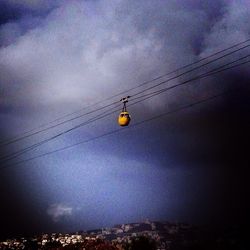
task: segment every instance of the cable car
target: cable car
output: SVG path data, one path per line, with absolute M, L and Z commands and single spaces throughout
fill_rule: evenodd
M 119 115 L 118 120 L 118 124 L 121 126 L 128 126 L 130 122 L 131 118 L 129 113 L 126 108 L 126 103 L 128 102 L 128 98 L 131 96 L 126 96 L 128 97 L 123 98 L 120 100 L 123 104 L 122 112 Z

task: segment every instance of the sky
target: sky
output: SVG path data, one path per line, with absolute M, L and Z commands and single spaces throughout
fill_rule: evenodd
M 67 133 L 6 163 L 3 157 L 62 132 L 94 116 L 94 114 L 73 121 L 7 145 L 0 145 L 0 201 L 1 235 L 6 236 L 56 231 L 65 232 L 105 227 L 109 227 L 115 224 L 142 221 L 146 219 L 176 221 L 198 224 L 246 224 L 248 211 L 247 202 L 249 186 L 248 154 L 250 134 L 249 102 L 249 64 L 241 66 L 170 90 L 128 108 L 132 118 L 130 126 L 117 133 L 59 152 L 18 164 L 14 163 L 118 129 L 117 118 L 119 112 Z M 196 0 L 180 1 L 148 0 L 128 1 L 114 0 L 110 1 L 90 0 L 56 1 L 42 0 L 0 0 L 0 131 L 1 143 L 63 116 L 77 111 L 72 117 L 90 111 L 120 100 L 123 96 L 131 95 L 131 102 L 136 91 L 125 91 L 150 80 L 250 38 L 250 4 L 248 0 L 213 0 L 208 2 Z M 179 83 L 220 65 L 247 55 L 249 47 L 211 65 L 167 83 L 161 87 Z M 226 95 L 134 127 L 132 125 L 158 115 L 226 91 Z M 102 100 L 106 100 L 93 107 L 88 106 Z M 166 77 L 149 84 L 160 83 Z M 101 115 L 110 109 L 97 112 Z M 113 98 L 118 93 L 122 94 Z

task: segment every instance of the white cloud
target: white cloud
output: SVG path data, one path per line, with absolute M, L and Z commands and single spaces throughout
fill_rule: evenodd
M 149 15 L 145 22 L 143 8 L 138 8 L 131 13 L 123 14 L 125 9 L 133 10 L 133 4 L 124 5 L 120 2 L 113 1 L 113 6 L 101 4 L 97 5 L 79 1 L 74 1 L 63 5 L 51 12 L 44 20 L 43 24 L 26 33 L 10 46 L 0 50 L 0 63 L 10 71 L 9 75 L 15 75 L 15 82 L 11 79 L 6 79 L 4 86 L 8 85 L 9 91 L 6 96 L 6 104 L 29 107 L 48 105 L 58 106 L 72 104 L 78 107 L 80 103 L 93 102 L 118 91 L 126 89 L 134 85 L 162 72 L 175 67 L 176 58 L 191 58 L 195 57 L 183 41 L 190 40 L 191 34 L 199 34 L 202 28 L 200 11 L 191 18 L 191 13 L 186 13 L 185 18 L 183 13 L 178 12 L 173 16 L 167 8 L 162 10 L 158 3 L 155 8 L 155 12 L 160 11 L 159 15 L 155 16 L 153 11 L 147 5 Z M 188 23 L 187 27 L 192 27 L 192 32 L 183 33 L 182 22 Z M 180 39 L 173 36 L 171 26 L 174 26 Z M 10 98 L 13 92 L 14 98 Z M 156 28 L 153 24 L 157 24 Z
M 47 15 L 37 21 L 34 27 L 29 23 L 34 23 L 34 18 L 26 17 L 25 22 L 19 20 L 15 23 L 7 24 L 0 29 L 1 40 L 9 46 L 0 48 L 0 82 L 1 88 L 0 99 L 1 105 L 14 112 L 12 117 L 16 117 L 16 110 L 22 109 L 22 121 L 10 120 L 11 124 L 17 123 L 32 125 L 32 128 L 40 123 L 54 119 L 55 115 L 60 116 L 78 109 L 84 106 L 106 98 L 116 93 L 133 87 L 138 84 L 191 62 L 199 57 L 198 53 L 207 54 L 217 50 L 216 41 L 224 48 L 235 42 L 243 40 L 248 31 L 247 20 L 247 14 L 243 4 L 239 4 L 239 9 L 235 3 L 226 4 L 224 16 L 220 16 L 211 29 L 207 28 L 211 25 L 208 13 L 214 9 L 212 4 L 208 10 L 196 8 L 192 9 L 183 6 L 182 1 L 155 1 L 154 5 L 151 1 L 83 1 L 63 1 L 55 8 L 51 8 Z M 158 110 L 173 99 L 180 98 L 172 91 L 167 98 L 161 97 L 142 102 L 146 107 L 145 112 L 152 112 L 152 108 Z M 37 6 L 42 2 L 38 0 L 33 3 Z M 29 5 L 32 1 L 26 0 L 24 4 Z M 226 32 L 221 28 L 227 26 Z
M 48 207 L 47 212 L 47 214 L 51 217 L 54 222 L 58 222 L 59 221 L 64 217 L 68 216 L 72 216 L 73 212 L 73 208 L 64 204 L 58 203 L 54 204 L 52 204 Z

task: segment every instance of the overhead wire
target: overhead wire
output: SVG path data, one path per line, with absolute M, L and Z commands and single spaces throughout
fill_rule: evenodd
M 133 93 L 133 98 L 134 97 L 142 93 L 155 88 L 159 86 L 175 79 L 184 75 L 192 72 L 203 67 L 215 62 L 226 57 L 227 56 L 231 55 L 243 49 L 250 47 L 250 45 L 249 45 L 242 47 L 234 51 L 228 53 L 224 55 L 210 61 L 196 67 L 178 75 L 178 76 L 170 78 L 166 80 L 156 84 L 153 86 L 147 88 L 134 94 Z
M 1 145 L 0 146 L 0 147 L 8 145 L 12 143 L 17 142 L 23 139 L 25 139 L 34 135 L 36 135 L 42 132 L 44 132 L 50 129 L 55 128 L 61 125 L 66 123 L 77 119 L 87 115 L 98 111 L 111 106 L 114 104 L 120 102 L 118 101 L 109 104 L 97 109 L 72 118 L 54 125 L 40 130 L 24 136 L 15 139 L 7 142 Z M 155 85 L 141 91 L 134 94 L 133 97 L 147 91 L 152 89 L 161 85 L 177 78 L 184 75 L 196 70 L 221 59 L 227 56 L 237 52 L 250 46 L 250 45 L 247 45 L 224 55 L 199 66 L 185 72 L 174 77 L 170 78 Z M 220 52 L 218 52 L 214 54 L 218 54 Z M 0 158 L 0 160 L 4 157 Z M 147 84 L 149 82 L 148 80 Z M 5 155 L 4 158 L 6 158 Z
M 55 122 L 84 110 L 102 103 L 111 99 L 115 97 L 119 96 L 125 92 L 128 92 L 136 89 L 167 76 L 194 65 L 210 58 L 214 56 L 222 53 L 229 50 L 244 44 L 250 41 L 250 39 L 246 40 L 238 43 L 209 55 L 209 56 L 202 58 L 192 63 L 183 66 L 170 72 L 161 75 L 150 80 L 144 82 L 136 86 L 118 93 L 102 100 L 79 110 L 62 116 L 51 121 L 43 124 L 38 127 L 25 132 L 8 140 L 2 141 L 0 143 L 0 147 L 8 145 L 12 143 L 17 142 L 21 140 L 40 133 L 56 127 L 84 116 L 95 112 L 99 110 L 99 109 L 88 112 L 78 116 L 59 123 L 55 125 L 47 127 L 48 128 L 42 129 L 39 128 L 41 128 L 47 126 L 54 123 Z M 245 48 L 249 47 L 250 45 L 248 45 L 243 47 L 238 50 L 234 51 L 223 56 L 222 57 L 229 55 Z M 191 69 L 193 70 L 183 73 L 186 74 L 196 69 Z M 34 132 L 36 129 L 41 129 L 40 130 Z M 180 74 L 178 77 L 182 76 L 184 74 Z M 112 105 L 111 103 L 107 106 Z M 167 80 L 170 81 L 171 79 Z M 199 68 L 203 66 L 198 67 Z
M 72 118 L 65 121 L 63 121 L 59 123 L 43 129 L 37 131 L 27 135 L 25 135 L 21 137 L 14 139 L 3 144 L 0 144 L 0 147 L 8 145 L 12 143 L 17 142 L 19 141 L 27 138 L 38 134 L 59 126 L 64 124 L 75 120 L 82 117 L 96 112 L 112 106 L 115 104 L 120 103 L 120 101 L 117 101 L 112 103 L 101 107 L 96 109 L 83 114 Z
M 0 168 L 1 170 L 4 169 L 16 166 L 30 161 L 40 158 L 66 150 L 74 147 L 94 141 L 108 136 L 117 133 L 125 131 L 141 125 L 148 122 L 161 118 L 165 116 L 173 114 L 179 112 L 183 110 L 188 109 L 201 104 L 212 100 L 227 94 L 234 92 L 240 88 L 235 89 L 226 91 L 223 92 L 195 102 L 184 105 L 181 106 L 177 108 L 160 114 L 141 121 L 140 121 L 125 128 L 125 130 L 122 128 L 116 129 L 106 133 L 87 139 L 70 145 L 59 148 L 55 150 L 54 150 L 32 157 L 9 164 Z
M 225 68 L 225 66 L 228 66 L 235 63 L 236 62 L 243 60 L 250 57 L 250 54 L 247 55 L 242 57 L 238 59 L 225 64 L 219 67 L 213 69 L 207 72 L 182 82 L 162 89 L 157 90 L 153 92 L 148 93 L 142 96 L 134 97 L 133 96 L 133 100 L 139 99 L 139 100 L 144 97 L 148 97 L 149 96 L 150 98 L 155 95 L 157 95 L 164 92 L 176 87 L 183 85 L 192 81 L 198 80 L 211 75 L 222 72 L 222 71 L 231 69 L 245 64 L 249 63 L 250 61 L 246 61 L 238 64 L 233 65 L 229 67 Z M 160 83 L 164 83 L 166 82 L 162 82 Z M 129 107 L 129 104 L 128 105 Z
M 86 125 L 90 123 L 106 117 L 108 117 L 106 116 L 114 113 L 120 110 L 118 109 L 108 113 L 107 112 L 102 115 L 103 116 L 98 116 L 91 119 L 90 120 L 80 124 L 63 132 L 52 137 L 35 144 L 32 145 L 20 151 L 19 151 L 0 159 L 3 160 L 5 162 L 14 158 L 39 146 L 62 135 L 71 131 L 75 129 Z M 217 69 L 214 69 L 210 71 L 197 77 L 193 78 L 178 84 L 150 93 L 150 95 L 145 98 L 134 103 L 131 103 L 130 106 L 145 100 L 162 93 L 175 87 L 180 86 L 187 83 L 210 75 L 214 73 L 219 73 L 217 72 L 213 72 Z M 234 67 L 242 65 L 249 62 L 250 61 L 242 63 L 241 63 L 237 65 L 233 66 Z M 233 67 L 231 67 L 223 70 L 231 69 Z M 229 64 L 233 63 L 231 62 L 232 63 L 227 63 Z M 237 61 L 240 59 L 236 60 Z
M 120 104 L 114 107 L 116 108 L 111 109 L 114 111 L 109 111 L 103 112 L 100 116 L 100 114 L 88 120 L 73 127 L 69 129 L 44 140 L 41 141 L 25 148 L 15 152 L 9 155 L 1 157 L 0 160 L 1 161 L 0 163 L 3 163 L 10 160 L 14 159 L 23 154 L 31 150 L 48 142 L 57 138 L 62 135 L 67 133 L 80 127 L 86 126 L 87 125 L 93 122 L 106 117 L 111 114 L 118 112 L 121 109 L 117 107 L 120 107 Z
M 90 123 L 106 117 L 108 117 L 106 116 L 112 114 L 115 112 L 119 111 L 119 109 L 104 114 L 100 116 L 97 116 L 87 121 L 67 130 L 60 133 L 52 137 L 35 144 L 32 145 L 26 148 L 16 152 L 9 155 L 4 158 L 0 158 L 2 160 L 1 164 L 7 161 L 12 160 L 17 157 L 45 143 L 55 139 L 62 135 L 67 133 L 73 130 L 86 125 Z M 130 106 L 134 105 L 145 100 L 153 97 L 169 90 L 188 83 L 208 76 L 230 69 L 233 67 L 237 67 L 250 62 L 250 61 L 245 62 L 226 68 L 222 69 L 225 65 L 229 65 L 235 62 L 241 60 L 239 59 L 238 59 L 233 62 L 231 62 L 217 68 L 211 70 L 207 72 L 195 77 L 185 81 L 157 91 L 153 92 L 146 96 L 141 96 L 146 98 L 144 98 L 133 103 L 130 103 Z M 250 56 L 249 54 L 248 56 L 241 57 L 244 59 Z

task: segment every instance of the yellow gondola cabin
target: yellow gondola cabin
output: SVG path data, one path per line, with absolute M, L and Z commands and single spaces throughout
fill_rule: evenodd
M 129 113 L 126 109 L 126 103 L 128 102 L 128 98 L 131 96 L 127 96 L 127 97 L 121 99 L 120 101 L 123 102 L 123 107 L 122 111 L 119 115 L 118 120 L 118 124 L 121 126 L 128 126 L 130 122 L 131 118 Z

